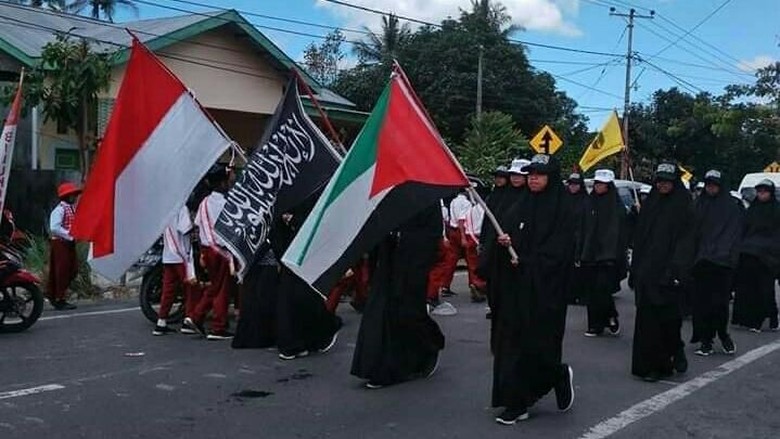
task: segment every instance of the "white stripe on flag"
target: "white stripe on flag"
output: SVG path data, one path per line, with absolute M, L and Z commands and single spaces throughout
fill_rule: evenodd
M 374 177 L 375 165 L 355 179 L 329 206 L 323 206 L 330 190 L 326 190 L 313 211 L 296 236 L 283 258 L 283 262 L 296 274 L 312 286 L 321 275 L 341 258 L 345 249 L 349 247 L 378 205 L 391 189 L 386 190 L 370 199 L 370 192 Z M 313 221 L 324 208 L 322 218 L 316 230 L 317 222 Z
M 93 268 L 107 278 L 116 280 L 161 236 L 165 227 L 178 212 L 200 179 L 229 146 L 229 142 L 214 125 L 189 93 L 184 93 L 169 110 L 159 124 L 116 181 L 114 209 L 115 218 L 114 235 L 114 253 L 91 261 Z

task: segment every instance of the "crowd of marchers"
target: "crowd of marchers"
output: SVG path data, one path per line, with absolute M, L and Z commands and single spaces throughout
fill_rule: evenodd
M 206 177 L 210 193 L 187 205 L 165 230 L 163 294 L 154 336 L 174 332 L 167 320 L 177 288 L 185 289 L 186 315 L 181 331 L 215 340 L 232 339 L 233 348 L 278 348 L 280 359 L 293 360 L 333 348 L 342 323 L 335 311 L 346 291 L 352 290 L 352 306 L 363 314 L 350 373 L 365 380 L 367 388 L 376 389 L 417 378 L 430 377 L 436 370 L 446 338 L 431 316 L 456 314 L 456 308 L 442 299 L 448 295 L 459 260 L 466 259 L 470 297 L 475 304 L 487 301 L 487 316 L 490 320 L 490 349 L 494 358 L 492 406 L 503 409 L 495 421 L 509 425 L 529 417 L 528 410 L 541 398 L 553 391 L 560 411 L 568 411 L 574 403 L 573 368 L 563 361 L 562 347 L 568 305 L 581 304 L 587 307 L 586 337 L 619 336 L 622 330 L 614 298 L 624 279 L 635 293 L 636 309 L 631 374 L 651 382 L 688 370 L 681 330 L 684 317 L 692 314 L 695 355 L 712 356 L 717 338 L 724 353 L 733 356 L 738 350 L 728 331 L 730 322 L 756 332 L 779 329 L 774 283 L 780 272 L 780 208 L 772 181 L 764 180 L 755 186 L 756 198 L 747 208 L 728 194 L 721 171 L 711 170 L 703 176 L 704 190 L 695 197 L 683 184 L 678 166 L 670 162 L 658 164 L 650 193 L 637 194 L 630 206 L 618 195 L 613 170 L 597 169 L 589 189 L 581 174 L 573 174 L 564 182 L 557 159 L 541 154 L 495 170 L 494 186 L 482 203 L 475 190 L 465 189 L 451 200 L 442 200 L 405 222 L 357 262 L 325 298 L 279 262 L 312 206 L 305 204 L 277 218 L 267 243 L 240 285 L 235 280 L 232 260 L 213 231 L 233 177 L 230 169 L 216 165 Z M 59 191 L 61 201 L 51 214 L 52 251 L 48 293 L 53 306 L 67 310 L 66 292 L 75 272 L 75 249 L 69 232 L 79 189 L 65 184 Z M 235 335 L 229 330 L 228 309 L 233 296 L 238 317 Z M 194 281 L 198 270 L 206 273 L 209 281 L 204 288 Z M 200 245 L 194 257 L 191 234 Z

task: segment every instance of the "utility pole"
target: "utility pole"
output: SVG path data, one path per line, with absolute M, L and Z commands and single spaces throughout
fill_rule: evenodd
M 482 109 L 483 91 L 482 93 L 483 71 L 483 64 L 484 46 L 480 44 L 479 48 L 478 63 L 477 86 L 477 94 L 476 111 L 476 115 L 478 119 L 481 117 Z
M 638 18 L 653 19 L 656 11 L 651 10 L 649 15 L 638 15 L 635 9 L 631 8 L 628 14 L 625 14 L 616 12 L 616 8 L 612 7 L 609 12 L 611 16 L 623 17 L 628 19 L 627 27 L 628 33 L 628 39 L 626 59 L 626 73 L 624 99 L 623 127 L 624 146 L 624 152 L 621 159 L 621 179 L 626 179 L 630 172 L 628 159 L 629 155 L 628 133 L 629 127 L 630 93 L 631 91 L 631 77 L 632 61 L 634 56 L 633 51 L 633 40 L 634 20 Z

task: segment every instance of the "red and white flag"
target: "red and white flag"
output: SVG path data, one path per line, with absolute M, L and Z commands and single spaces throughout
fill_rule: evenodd
M 169 70 L 138 40 L 134 39 L 129 62 L 106 131 L 77 209 L 71 232 L 74 238 L 92 243 L 92 268 L 109 279 L 117 280 L 162 234 L 166 225 L 177 213 L 199 181 L 207 171 L 230 146 L 231 142 L 177 77 Z
M 0 213 L 2 213 L 5 207 L 5 201 L 10 173 L 18 121 L 21 109 L 22 95 L 22 88 L 24 72 L 22 71 L 17 91 L 7 118 L 5 122 L 0 140 Z

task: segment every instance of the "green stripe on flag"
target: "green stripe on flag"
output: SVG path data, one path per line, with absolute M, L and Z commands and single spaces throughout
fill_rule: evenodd
M 313 213 L 317 215 L 315 224 L 297 261 L 298 266 L 302 263 L 319 228 L 325 212 L 333 202 L 350 185 L 361 175 L 375 165 L 378 147 L 378 136 L 383 124 L 388 106 L 391 83 L 388 83 L 355 142 L 337 171 L 333 181 L 328 186 L 328 191 L 322 194 L 325 201 L 320 209 Z

